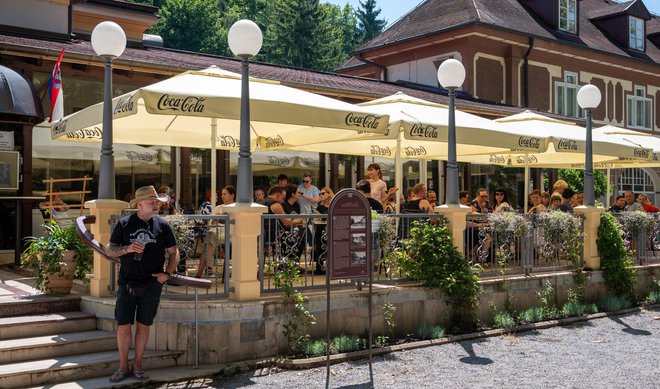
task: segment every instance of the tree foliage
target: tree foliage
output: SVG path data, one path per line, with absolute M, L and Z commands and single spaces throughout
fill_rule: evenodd
M 558 173 L 558 177 L 564 180 L 568 183 L 569 187 L 577 192 L 583 192 L 584 176 L 584 170 L 572 169 L 559 169 Z M 597 198 L 604 195 L 607 190 L 607 180 L 604 174 L 600 171 L 594 169 L 594 177 L 595 197 Z
M 387 23 L 386 19 L 377 19 L 381 12 L 380 8 L 376 8 L 376 0 L 364 0 L 359 3 L 360 5 L 357 11 L 357 18 L 359 22 L 359 30 L 361 34 L 361 42 L 365 42 L 370 40 L 374 37 L 382 32 Z

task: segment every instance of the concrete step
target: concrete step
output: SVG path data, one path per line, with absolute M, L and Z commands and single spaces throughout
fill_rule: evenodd
M 116 338 L 115 333 L 97 330 L 87 331 L 75 332 L 0 341 L 0 363 L 14 363 L 33 360 L 50 358 L 87 353 L 116 350 Z
M 227 365 L 203 365 L 196 368 L 189 366 L 179 366 L 156 369 L 150 369 L 145 372 L 150 376 L 148 380 L 141 381 L 132 377 L 127 378 L 118 383 L 112 383 L 108 380 L 111 375 L 99 377 L 39 386 L 33 387 L 29 389 L 99 389 L 125 387 L 135 388 L 139 386 L 156 387 L 158 384 L 171 383 L 208 377 L 224 372 L 227 368 Z M 197 383 L 189 387 L 207 387 L 200 383 Z
M 57 297 L 45 295 L 32 295 L 30 296 L 13 296 L 0 299 L 0 318 L 44 314 L 48 314 L 61 312 L 80 311 L 80 296 L 69 296 Z
M 57 384 L 59 383 L 74 382 L 95 377 L 109 377 L 118 368 L 118 358 L 117 351 L 108 351 L 85 354 L 81 354 L 23 362 L 4 364 L 0 364 L 0 388 L 15 388 Z M 182 353 L 175 351 L 146 351 L 144 356 L 143 363 L 145 370 L 150 370 L 176 366 L 176 358 Z M 134 356 L 131 350 L 130 360 Z
M 21 316 L 0 318 L 0 341 L 4 340 L 65 333 L 79 331 L 87 331 L 96 329 L 96 320 L 94 314 L 79 312 L 64 312 L 40 315 Z

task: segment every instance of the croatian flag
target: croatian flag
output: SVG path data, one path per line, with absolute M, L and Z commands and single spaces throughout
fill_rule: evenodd
M 60 120 L 63 116 L 63 96 L 60 64 L 65 50 L 62 49 L 51 75 L 48 88 L 51 106 L 51 114 L 49 119 L 49 123 Z

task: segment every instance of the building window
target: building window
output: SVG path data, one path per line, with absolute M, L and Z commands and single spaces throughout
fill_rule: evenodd
M 559 0 L 559 29 L 568 32 L 573 33 L 577 33 L 577 0 Z
M 566 72 L 564 78 L 564 82 L 555 82 L 555 85 L 556 113 L 567 116 L 579 117 L 583 117 L 582 109 L 577 105 L 577 92 L 579 88 L 578 81 L 578 77 L 576 73 Z
M 642 193 L 647 195 L 647 197 L 653 201 L 655 200 L 655 188 L 651 177 L 644 170 L 637 168 L 624 169 L 620 175 L 618 181 L 618 190 L 622 193 L 629 190 L 633 191 L 636 196 Z
M 628 117 L 627 121 L 628 127 L 644 129 L 650 130 L 652 127 L 652 106 L 651 99 L 646 97 L 646 91 L 644 87 L 639 86 L 635 86 L 633 95 L 627 97 L 627 109 Z
M 644 20 L 635 17 L 629 16 L 629 48 L 637 50 L 644 51 L 645 45 L 645 29 Z

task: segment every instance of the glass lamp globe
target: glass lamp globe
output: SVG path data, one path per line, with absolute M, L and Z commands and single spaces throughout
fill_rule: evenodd
M 243 19 L 234 23 L 231 27 L 228 33 L 228 43 L 231 51 L 238 57 L 248 57 L 255 56 L 260 51 L 263 41 L 262 32 L 256 23 L 247 19 Z
M 96 26 L 92 32 L 91 37 L 91 43 L 93 48 L 97 55 L 104 57 L 108 57 L 115 58 L 120 56 L 124 51 L 126 47 L 126 36 L 122 28 L 117 23 L 109 21 L 104 21 Z
M 601 100 L 601 93 L 599 89 L 595 86 L 591 84 L 587 84 L 580 88 L 577 94 L 577 101 L 580 107 L 584 109 L 591 109 L 596 108 L 599 104 Z
M 457 88 L 461 86 L 465 79 L 466 74 L 465 69 L 460 61 L 453 59 L 448 59 L 443 62 L 438 68 L 437 77 L 440 84 L 445 88 Z

